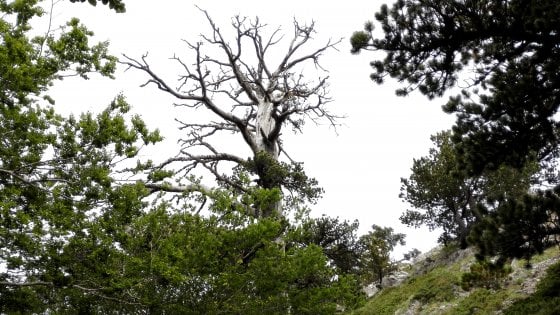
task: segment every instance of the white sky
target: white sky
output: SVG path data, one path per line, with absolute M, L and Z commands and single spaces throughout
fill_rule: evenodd
M 361 233 L 367 232 L 372 224 L 393 227 L 396 231 L 408 234 L 406 249 L 417 248 L 424 252 L 433 247 L 438 234 L 424 229 L 409 229 L 399 223 L 398 218 L 407 206 L 398 197 L 401 177 L 409 176 L 412 159 L 426 155 L 430 146 L 429 136 L 452 125 L 454 118 L 440 111 L 445 99 L 437 99 L 431 102 L 417 92 L 405 98 L 395 96 L 396 83 L 392 80 L 381 86 L 371 82 L 369 62 L 374 59 L 374 53 L 366 52 L 358 56 L 350 54 L 349 36 L 356 30 L 361 30 L 365 20 L 374 20 L 374 14 L 385 0 L 366 1 L 256 1 L 238 0 L 234 1 L 198 1 L 201 8 L 206 9 L 218 25 L 225 30 L 229 25 L 230 18 L 237 14 L 250 17 L 257 16 L 272 29 L 282 25 L 288 39 L 291 34 L 293 17 L 300 21 L 316 21 L 317 44 L 324 44 L 328 38 L 337 39 L 344 37 L 338 51 L 332 50 L 326 53 L 321 63 L 330 73 L 330 92 L 335 101 L 329 104 L 332 113 L 346 116 L 336 133 L 331 127 L 306 124 L 303 134 L 293 135 L 284 130 L 284 142 L 292 158 L 303 162 L 308 175 L 316 178 L 325 190 L 324 198 L 313 208 L 312 216 L 324 214 L 350 220 L 359 219 Z M 59 25 L 65 22 L 68 16 L 77 16 L 95 33 L 98 40 L 110 40 L 112 53 L 119 56 L 124 53 L 132 57 L 139 57 L 148 51 L 153 70 L 173 79 L 178 70 L 170 66 L 168 57 L 185 54 L 187 50 L 182 40 L 196 41 L 199 34 L 208 31 L 208 26 L 192 1 L 182 0 L 128 0 L 126 14 L 116 14 L 101 6 L 95 9 L 85 4 L 79 5 L 63 3 L 55 5 L 53 25 Z M 116 80 L 92 78 L 89 82 L 66 80 L 56 85 L 53 91 L 59 109 L 76 112 L 95 111 L 106 106 L 117 93 L 123 92 L 137 113 L 141 114 L 150 127 L 162 129 L 164 136 L 171 140 L 179 134 L 173 119 L 177 115 L 185 115 L 185 109 L 172 108 L 173 100 L 154 87 L 139 88 L 146 78 L 144 74 L 136 71 L 118 72 Z M 169 141 L 171 155 L 176 153 L 173 141 Z

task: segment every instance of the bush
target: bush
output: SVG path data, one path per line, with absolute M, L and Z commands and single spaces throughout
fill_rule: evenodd
M 445 269 L 438 269 L 441 271 L 436 270 L 426 276 L 422 277 L 417 286 L 417 290 L 412 299 L 425 304 L 436 302 L 451 301 L 455 296 L 455 290 L 458 278 L 452 276 L 451 274 L 445 275 Z
M 457 315 L 486 314 L 494 314 L 497 310 L 501 309 L 504 302 L 508 297 L 508 292 L 504 290 L 495 291 L 483 288 L 479 288 L 477 289 L 473 289 L 469 295 L 463 299 L 459 300 L 457 306 L 452 309 L 448 314 Z
M 499 262 L 494 263 L 487 260 L 481 260 L 470 266 L 470 272 L 463 274 L 461 278 L 461 287 L 465 290 L 469 290 L 474 287 L 479 287 L 489 289 L 499 289 L 502 281 L 512 270 L 509 264 L 505 265 Z

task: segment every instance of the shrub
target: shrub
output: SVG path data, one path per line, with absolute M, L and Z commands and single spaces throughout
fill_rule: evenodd
M 486 260 L 480 260 L 470 266 L 470 272 L 463 274 L 461 278 L 461 287 L 465 290 L 469 290 L 474 287 L 480 287 L 488 289 L 499 289 L 502 281 L 512 270 L 510 265 L 499 262 L 493 262 Z

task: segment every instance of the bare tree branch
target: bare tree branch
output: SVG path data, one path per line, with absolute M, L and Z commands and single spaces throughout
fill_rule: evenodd
M 204 195 L 212 195 L 212 190 L 208 187 L 200 184 L 184 185 L 174 185 L 167 183 L 147 183 L 143 186 L 153 191 L 151 192 L 161 191 L 177 193 L 181 193 L 198 192 Z
M 312 42 L 316 24 L 303 25 L 293 21 L 293 35 L 285 48 L 279 46 L 284 38 L 279 27 L 267 35 L 267 25 L 260 22 L 258 18 L 251 20 L 245 17 L 236 16 L 230 22 L 235 34 L 230 42 L 225 39 L 224 34 L 206 11 L 198 8 L 204 15 L 211 31 L 200 36 L 200 42 L 186 42 L 187 47 L 193 52 L 194 60 L 191 65 L 176 56 L 172 57 L 179 65 L 182 73 L 179 77 L 179 86 L 173 89 L 168 82 L 153 71 L 148 63 L 146 54 L 135 60 L 125 55 L 121 62 L 131 68 L 142 71 L 150 77 L 142 86 L 153 84 L 159 89 L 178 99 L 176 106 L 208 110 L 217 119 L 206 123 L 177 120 L 187 135 L 179 140 L 181 147 L 177 156 L 162 163 L 158 168 L 163 169 L 182 163 L 178 170 L 174 168 L 176 176 L 184 176 L 195 170 L 205 170 L 216 180 L 241 191 L 246 191 L 246 183 L 242 183 L 225 174 L 232 171 L 225 165 L 243 165 L 246 159 L 219 149 L 212 141 L 224 133 L 240 134 L 252 153 L 252 159 L 263 151 L 278 161 L 280 154 L 284 154 L 289 160 L 294 161 L 281 147 L 282 128 L 291 126 L 292 130 L 300 131 L 305 121 L 310 120 L 316 123 L 322 120 L 335 127 L 340 116 L 332 115 L 325 106 L 332 101 L 328 94 L 328 76 L 307 79 L 302 73 L 304 64 L 311 62 L 319 72 L 326 72 L 319 64 L 320 57 L 329 49 L 335 49 L 341 40 L 329 41 L 313 50 L 303 53 L 303 47 Z M 152 188 L 172 192 L 196 190 L 196 185 L 175 186 L 153 184 Z M 282 52 L 279 64 L 271 68 L 268 52 Z M 255 174 L 260 178 L 263 174 Z

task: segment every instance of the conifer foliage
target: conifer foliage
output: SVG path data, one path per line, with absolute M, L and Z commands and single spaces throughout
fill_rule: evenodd
M 469 175 L 477 175 L 506 166 L 520 169 L 536 161 L 543 171 L 535 188 L 530 195 L 488 213 L 487 233 L 479 232 L 478 239 L 486 239 L 484 247 L 491 251 L 516 256 L 538 252 L 558 236 L 558 224 L 557 189 L 558 173 L 555 167 L 559 145 L 559 123 L 555 115 L 558 111 L 560 87 L 560 3 L 554 0 L 536 1 L 512 0 L 464 0 L 398 0 L 390 7 L 384 4 L 375 16 L 381 27 L 381 36 L 376 35 L 373 22 L 367 22 L 364 30 L 355 32 L 351 39 L 353 53 L 368 50 L 384 52 L 384 57 L 370 62 L 374 70 L 371 77 L 376 83 L 383 83 L 387 77 L 393 77 L 404 85 L 396 91 L 398 95 L 406 95 L 416 89 L 431 99 L 441 96 L 452 88 L 461 88 L 461 94 L 451 97 L 443 107 L 444 111 L 455 114 L 457 118 L 452 137 L 459 160 L 459 166 Z M 525 244 L 525 250 L 513 252 L 502 247 L 506 244 L 491 235 L 499 235 L 504 240 L 515 234 L 517 230 L 516 245 Z M 514 218 L 518 224 L 511 224 L 507 218 Z M 539 233 L 529 233 L 538 227 Z

